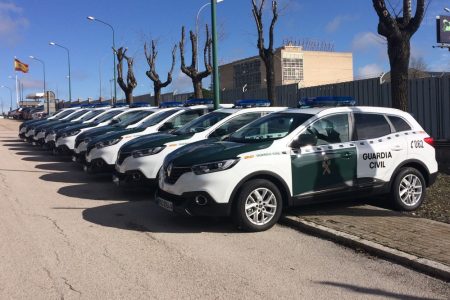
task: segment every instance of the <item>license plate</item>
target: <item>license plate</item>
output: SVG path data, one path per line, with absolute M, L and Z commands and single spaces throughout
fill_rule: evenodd
M 167 210 L 172 212 L 173 210 L 173 203 L 170 201 L 163 199 L 159 197 L 157 198 L 158 202 L 158 205 L 163 208 Z

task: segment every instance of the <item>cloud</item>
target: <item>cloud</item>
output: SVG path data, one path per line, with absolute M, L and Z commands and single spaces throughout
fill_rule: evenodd
M 376 64 L 368 64 L 358 69 L 358 79 L 370 78 L 374 78 L 380 76 L 383 72 L 383 71 L 382 67 Z
M 10 47 L 14 46 L 21 41 L 21 37 L 20 32 L 24 29 L 28 27 L 29 23 L 28 19 L 22 16 L 22 8 L 11 2 L 0 2 L 0 39 L 5 45 Z
M 373 33 L 374 32 L 363 32 L 358 34 L 354 37 L 354 38 L 352 42 L 352 47 L 354 51 L 364 51 L 376 48 L 376 49 L 385 48 L 385 43 L 386 43 L 382 37 Z
M 172 87 L 174 92 L 175 90 L 177 94 L 179 94 L 185 92 L 189 92 L 193 90 L 193 87 L 191 79 L 180 70 L 179 70 L 173 81 Z
M 325 28 L 328 33 L 333 33 L 339 30 L 343 23 L 357 20 L 359 18 L 358 16 L 346 15 L 338 15 L 326 25 L 326 28 Z

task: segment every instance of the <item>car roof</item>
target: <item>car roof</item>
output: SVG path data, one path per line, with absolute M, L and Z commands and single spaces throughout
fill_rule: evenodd
M 281 112 L 282 113 L 302 113 L 316 115 L 321 115 L 330 113 L 341 112 L 351 112 L 355 113 L 359 112 L 366 113 L 378 113 L 398 115 L 408 115 L 410 114 L 399 109 L 383 107 L 367 106 L 340 106 L 338 107 L 328 107 L 306 108 L 291 108 Z

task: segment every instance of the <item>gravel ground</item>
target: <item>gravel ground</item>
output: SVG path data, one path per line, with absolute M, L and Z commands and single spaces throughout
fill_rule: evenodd
M 435 184 L 428 189 L 425 201 L 419 210 L 411 213 L 413 215 L 438 221 L 448 223 L 450 224 L 450 201 L 449 197 L 450 195 L 450 175 L 440 173 Z

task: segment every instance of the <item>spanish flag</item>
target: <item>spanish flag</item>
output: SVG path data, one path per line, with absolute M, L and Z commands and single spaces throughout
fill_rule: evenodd
M 15 58 L 14 61 L 14 65 L 15 71 L 20 71 L 24 73 L 28 73 L 29 69 L 29 66 L 27 64 L 23 63 L 19 60 Z

